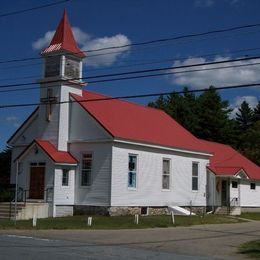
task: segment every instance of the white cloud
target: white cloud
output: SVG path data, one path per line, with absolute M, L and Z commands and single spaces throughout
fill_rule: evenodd
M 227 68 L 211 70 L 204 70 L 207 69 L 226 66 L 251 64 L 260 62 L 260 58 L 256 60 L 240 61 L 236 62 L 220 64 L 206 65 L 181 69 L 172 69 L 171 72 L 178 72 L 190 70 L 202 70 L 195 72 L 174 74 L 169 77 L 171 83 L 183 86 L 187 86 L 191 88 L 206 88 L 212 85 L 216 87 L 231 85 L 237 85 L 242 84 L 253 83 L 260 80 L 260 65 L 245 66 L 239 67 Z M 202 57 L 196 58 L 191 57 L 183 61 L 178 61 L 174 62 L 173 67 L 178 66 L 189 65 L 193 64 L 211 62 Z M 230 57 L 226 57 L 216 56 L 212 61 L 214 62 L 226 60 L 230 60 Z
M 113 36 L 109 36 L 97 38 L 92 37 L 90 34 L 83 32 L 80 28 L 74 27 L 72 29 L 76 41 L 79 45 L 82 50 L 92 50 L 101 49 L 109 47 L 122 46 L 131 44 L 130 39 L 126 36 L 122 34 L 118 34 Z M 130 45 L 126 47 L 117 49 L 103 50 L 92 52 L 87 53 L 87 57 L 84 62 L 88 65 L 93 67 L 104 66 L 108 66 L 112 64 L 125 54 L 127 54 L 130 49 Z M 39 50 L 47 47 L 51 40 L 55 32 L 56 31 L 47 31 L 43 37 L 38 39 L 32 43 L 33 49 Z
M 205 7 L 205 8 L 213 6 L 215 2 L 214 0 L 195 0 L 195 6 L 200 7 Z
M 33 49 L 37 50 L 44 49 L 42 48 L 47 47 L 51 40 L 55 32 L 56 31 L 49 31 L 47 32 L 46 32 L 44 36 L 41 38 L 40 38 L 32 43 L 32 45 Z
M 20 125 L 18 117 L 14 116 L 9 116 L 5 118 L 5 122 L 9 125 L 13 125 L 12 126 L 17 128 L 17 127 L 21 126 Z
M 86 63 L 91 66 L 96 67 L 103 65 L 108 66 L 112 64 L 120 57 L 124 54 L 125 54 L 130 50 L 130 46 L 129 46 L 121 48 L 97 51 L 89 53 L 89 57 L 86 58 Z M 123 46 L 131 44 L 131 42 L 126 35 L 118 34 L 117 35 L 110 37 L 97 38 L 86 42 L 83 48 L 83 49 L 90 50 L 95 50 L 104 48 L 109 47 Z
M 230 116 L 232 117 L 230 118 L 234 118 L 236 117 L 236 113 L 240 112 L 239 111 L 240 105 L 241 107 L 242 102 L 246 101 L 252 109 L 255 108 L 258 103 L 258 101 L 257 97 L 253 96 L 237 96 L 233 101 L 233 102 L 230 107 L 233 109 Z

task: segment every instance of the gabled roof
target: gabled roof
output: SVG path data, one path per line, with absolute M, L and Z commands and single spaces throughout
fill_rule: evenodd
M 39 109 L 39 106 L 37 106 L 24 122 L 20 125 L 12 135 L 7 141 L 7 144 L 11 144 L 12 139 L 17 135 L 20 131 L 21 130 L 25 127 L 30 120 L 31 118 L 32 120 L 33 116 L 35 116 Z
M 217 175 L 222 175 L 235 176 L 239 171 L 243 170 L 250 179 L 260 179 L 260 168 L 255 164 L 230 146 L 218 143 L 202 140 L 201 141 L 207 146 L 209 150 L 213 152 L 213 156 L 210 159 L 210 164 L 208 168 Z
M 58 151 L 55 146 L 48 141 L 46 140 L 35 139 L 15 160 L 19 160 L 34 144 L 37 144 L 50 158 L 53 162 L 60 164 L 70 164 L 74 165 L 77 164 L 77 160 L 68 152 L 62 151 Z
M 56 52 L 63 51 L 71 53 L 81 58 L 83 58 L 86 56 L 78 47 L 73 35 L 66 11 L 65 10 L 62 18 L 57 28 L 53 38 L 49 46 L 43 50 L 42 51 L 41 53 L 44 54 L 54 53 Z
M 81 102 L 85 100 L 89 100 L 107 98 L 107 96 L 88 91 L 82 91 L 82 97 L 72 94 L 70 95 L 101 125 L 114 138 L 133 141 L 150 144 L 197 152 L 209 153 L 204 143 L 199 140 L 164 112 L 160 110 L 143 106 L 118 99 L 114 99 L 90 102 Z

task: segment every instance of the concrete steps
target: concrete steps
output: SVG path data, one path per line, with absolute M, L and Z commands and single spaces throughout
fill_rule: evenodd
M 3 202 L 1 203 L 0 204 L 0 219 L 9 219 L 14 217 L 15 205 L 14 203 L 10 204 L 10 202 Z M 19 212 L 21 212 L 24 207 L 24 203 L 17 203 L 17 214 L 18 216 Z
M 229 214 L 229 210 L 227 206 L 221 206 L 223 207 L 218 207 L 215 212 L 215 214 L 220 215 L 228 215 Z
M 226 206 L 221 206 L 223 207 L 218 207 L 215 212 L 215 214 L 220 215 L 240 215 L 241 213 L 241 207 L 237 206 L 231 207 L 230 208 Z

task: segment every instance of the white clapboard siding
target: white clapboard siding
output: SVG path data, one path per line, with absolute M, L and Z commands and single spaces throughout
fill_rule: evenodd
M 57 205 L 55 208 L 55 217 L 73 216 L 73 206 L 69 206 Z
M 54 179 L 53 180 L 54 172 L 54 165 L 53 163 L 45 153 L 40 149 L 39 149 L 37 154 L 35 154 L 34 149 L 30 149 L 32 150 L 28 151 L 23 158 L 22 162 L 20 166 L 20 172 L 18 176 L 18 187 L 20 187 L 24 189 L 25 190 L 29 190 L 30 184 L 30 163 L 35 162 L 44 162 L 45 164 L 45 172 L 44 187 L 45 191 L 48 188 L 53 187 Z
M 240 187 L 241 199 L 241 206 L 244 207 L 260 207 L 260 181 L 242 180 L 241 181 Z M 250 189 L 250 183 L 252 182 L 256 183 L 256 190 Z
M 14 146 L 26 145 L 30 144 L 38 135 L 38 110 L 28 121 L 28 122 L 21 127 L 12 139 L 10 143 L 9 143 L 10 145 L 16 147 Z
M 112 147 L 111 143 L 81 143 L 74 144 L 74 143 L 70 145 L 70 151 L 74 157 L 80 161 L 80 165 L 77 170 L 76 175 L 75 194 L 76 192 L 75 201 L 75 205 L 84 205 L 107 206 L 110 204 L 111 170 L 111 163 Z M 81 185 L 81 158 L 83 152 L 90 152 L 93 154 L 92 175 L 92 185 L 88 187 L 84 186 L 83 188 Z
M 82 91 L 81 86 L 77 86 L 73 87 L 72 86 L 62 85 L 60 89 L 60 102 L 66 102 L 61 104 L 60 105 L 59 125 L 58 142 L 58 150 L 65 151 L 67 151 L 67 144 L 69 137 L 69 127 L 70 129 L 69 123 L 69 119 L 70 115 L 69 113 L 71 103 L 67 103 L 70 99 L 70 93 L 81 95 Z
M 236 198 L 239 198 L 240 194 L 239 194 L 240 192 L 239 191 L 241 187 L 240 182 L 240 180 L 236 179 L 231 179 L 230 182 L 230 186 L 229 184 L 230 190 L 230 195 L 229 193 L 230 199 L 230 201 L 231 203 L 235 203 L 233 202 L 231 202 L 233 200 Z M 238 183 L 237 188 L 233 188 L 232 185 L 232 181 L 236 181 Z
M 71 104 L 70 128 L 70 135 L 69 137 L 70 141 L 79 140 L 99 140 L 111 138 L 109 134 L 105 131 L 103 127 L 100 126 L 98 122 L 89 115 L 77 102 Z
M 111 199 L 111 206 L 162 206 L 173 205 L 188 206 L 191 202 L 193 206 L 206 206 L 206 166 L 208 163 L 208 158 L 197 157 L 182 153 L 172 152 L 151 148 L 139 147 L 132 145 L 118 144 L 113 146 L 112 180 Z M 135 154 L 138 156 L 137 169 L 137 187 L 135 190 L 128 188 L 128 154 Z M 162 190 L 162 164 L 163 158 L 171 159 L 170 182 L 170 190 Z M 199 162 L 199 191 L 192 191 L 192 162 Z
M 216 176 L 212 172 L 208 170 L 207 173 L 207 206 L 212 206 L 216 205 L 216 196 L 215 194 L 217 193 L 216 188 Z
M 69 181 L 68 186 L 62 186 L 62 168 L 57 168 L 55 169 L 54 178 L 54 204 L 57 205 L 72 205 L 74 204 L 75 184 L 75 170 L 73 169 L 69 170 Z

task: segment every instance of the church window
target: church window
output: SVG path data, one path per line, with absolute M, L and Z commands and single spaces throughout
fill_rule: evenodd
M 68 186 L 69 184 L 69 170 L 67 169 L 63 169 L 62 172 L 62 186 Z
M 53 56 L 55 57 L 50 57 L 46 58 L 45 63 L 45 77 L 50 77 L 59 76 L 60 74 L 60 56 Z
M 192 189 L 193 191 L 197 191 L 198 189 L 198 170 L 199 169 L 198 165 L 199 167 L 198 163 L 194 162 L 192 164 Z
M 77 60 L 70 58 L 66 57 L 65 64 L 65 76 L 69 78 L 71 78 L 77 80 L 79 79 L 80 73 L 80 62 Z
M 162 189 L 167 190 L 171 189 L 170 188 L 170 160 L 168 159 L 163 159 L 162 172 Z
M 137 167 L 137 156 L 135 155 L 129 155 L 128 162 L 128 187 L 131 188 L 136 188 L 136 183 Z
M 81 185 L 84 186 L 89 186 L 91 185 L 92 171 L 92 153 L 84 153 L 82 156 L 82 161 L 81 178 Z
M 250 188 L 251 190 L 255 190 L 256 188 L 256 183 L 252 183 L 254 182 L 250 183 Z
M 236 181 L 232 181 L 231 185 L 232 183 L 232 188 L 238 188 L 238 182 Z

